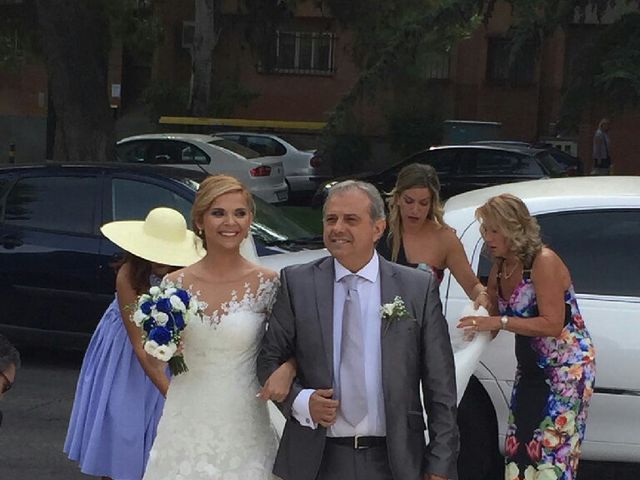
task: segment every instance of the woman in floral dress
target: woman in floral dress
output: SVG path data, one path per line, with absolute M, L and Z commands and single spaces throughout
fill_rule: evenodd
M 506 461 L 505 480 L 575 480 L 577 471 L 581 444 L 584 437 L 589 402 L 592 395 L 595 375 L 595 354 L 593 345 L 579 310 L 569 271 L 557 254 L 541 243 L 539 226 L 522 201 L 513 195 L 504 194 L 490 199 L 476 211 L 484 239 L 495 261 L 489 279 L 489 293 L 495 301 L 492 312 L 500 315 L 487 317 L 466 317 L 460 321 L 459 327 L 488 331 L 507 330 L 516 334 L 516 355 L 518 363 L 513 391 L 505 447 Z

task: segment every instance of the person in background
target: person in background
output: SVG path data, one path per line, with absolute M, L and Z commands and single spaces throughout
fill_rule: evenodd
M 386 259 L 404 265 L 431 271 L 440 283 L 447 268 L 476 306 L 480 305 L 490 310 L 490 300 L 486 289 L 473 272 L 462 245 L 454 230 L 448 227 L 443 220 L 443 208 L 440 198 L 440 183 L 435 169 L 429 165 L 413 163 L 405 167 L 399 172 L 394 189 L 388 194 L 389 220 L 388 234 L 378 242 L 377 250 Z M 490 398 L 477 377 L 472 375 L 458 408 L 457 422 L 460 435 L 460 450 L 458 458 L 458 480 L 503 480 L 503 460 L 499 452 L 497 418 Z
M 169 382 L 163 366 L 143 350 L 141 329 L 129 320 L 138 296 L 147 292 L 152 285 L 158 285 L 164 275 L 180 266 L 188 265 L 201 259 L 197 237 L 188 229 L 183 215 L 172 209 L 161 207 L 150 211 L 144 221 L 122 221 L 108 223 L 101 228 L 103 235 L 127 252 L 117 267 L 115 298 L 105 312 L 94 333 L 84 358 L 79 377 L 64 449 L 70 459 L 78 462 L 81 470 L 85 474 L 118 480 L 130 480 L 142 478 L 151 446 L 155 436 Z
M 21 361 L 19 353 L 15 347 L 11 344 L 7 338 L 0 334 L 0 399 L 10 390 L 14 383 L 17 369 L 21 366 Z M 1 427 L 3 415 L 0 410 L 0 425 Z
M 610 126 L 610 120 L 607 118 L 603 118 L 599 123 L 593 138 L 593 148 L 592 152 L 593 168 L 590 175 L 609 175 L 611 170 L 612 164 L 610 153 L 610 142 L 608 133 Z
M 461 319 L 458 326 L 483 331 L 505 330 L 514 333 L 517 367 L 511 400 L 509 419 L 505 443 L 506 465 L 505 479 L 530 479 L 535 478 L 576 480 L 581 444 L 584 438 L 588 407 L 592 396 L 595 376 L 595 352 L 591 339 L 579 310 L 569 270 L 558 255 L 542 243 L 538 223 L 521 200 L 508 193 L 491 198 L 476 211 L 476 217 L 481 223 L 481 232 L 494 260 L 489 279 L 489 293 L 498 306 L 489 317 L 472 316 Z

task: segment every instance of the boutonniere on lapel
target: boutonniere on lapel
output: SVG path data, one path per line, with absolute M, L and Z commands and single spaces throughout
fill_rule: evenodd
M 400 296 L 396 296 L 393 301 L 394 302 L 383 304 L 380 308 L 381 316 L 382 320 L 385 324 L 384 333 L 386 333 L 391 324 L 391 323 L 409 315 L 409 313 L 402 298 Z

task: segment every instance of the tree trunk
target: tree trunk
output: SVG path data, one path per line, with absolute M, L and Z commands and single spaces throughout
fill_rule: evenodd
M 50 83 L 49 93 L 55 109 L 56 127 L 53 161 L 61 162 L 113 161 L 115 153 L 114 119 L 109 105 L 108 86 L 109 21 L 107 13 L 101 8 L 102 2 L 82 0 L 36 0 L 38 21 Z
M 195 27 L 193 44 L 190 50 L 192 72 L 189 105 L 189 111 L 191 115 L 205 117 L 211 115 L 211 90 L 213 70 L 213 53 L 218 40 L 218 35 L 215 30 L 215 0 L 195 0 Z

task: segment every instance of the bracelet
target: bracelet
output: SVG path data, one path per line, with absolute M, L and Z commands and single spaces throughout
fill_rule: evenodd
M 509 320 L 507 316 L 506 315 L 502 315 L 500 319 L 501 327 L 502 330 L 506 330 L 508 323 Z

